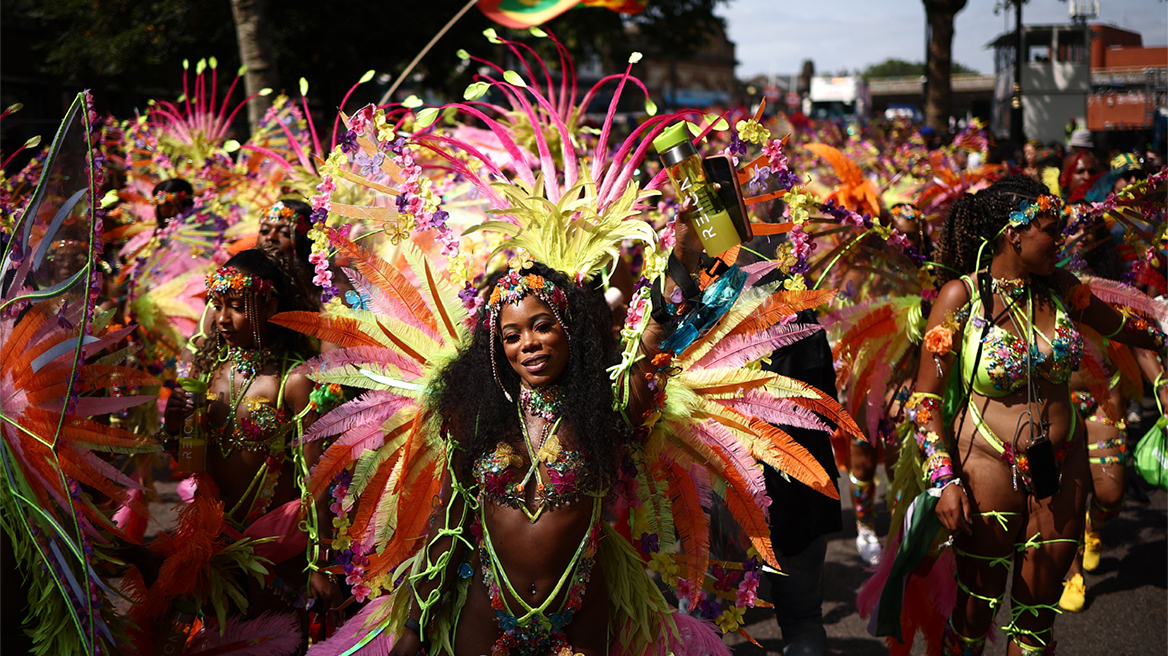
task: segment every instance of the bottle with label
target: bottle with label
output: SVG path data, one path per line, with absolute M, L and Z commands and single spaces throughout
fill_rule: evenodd
M 206 442 L 201 433 L 201 418 L 204 395 L 196 393 L 191 393 L 195 402 L 193 411 L 185 418 L 180 434 L 178 453 L 176 458 L 179 471 L 190 473 L 205 471 L 205 460 Z
M 717 256 L 742 242 L 730 215 L 708 180 L 701 159 L 693 145 L 684 121 L 666 129 L 652 142 L 659 154 L 678 196 L 678 200 L 692 199 L 691 222 L 706 252 L 712 256 Z

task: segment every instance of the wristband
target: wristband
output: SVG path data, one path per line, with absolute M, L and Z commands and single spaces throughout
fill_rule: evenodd
M 418 620 L 412 617 L 408 617 L 406 620 L 404 625 L 406 629 L 413 631 L 416 635 L 421 636 L 421 628 L 420 624 Z

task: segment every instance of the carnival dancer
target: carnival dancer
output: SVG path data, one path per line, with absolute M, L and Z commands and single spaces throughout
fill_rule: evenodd
M 1084 430 L 1071 403 L 1068 380 L 1082 358 L 1083 342 L 1075 320 L 1118 342 L 1164 351 L 1164 335 L 1144 322 L 1142 332 L 1094 295 L 1080 293 L 1076 277 L 1055 267 L 1062 238 L 1058 200 L 1050 196 L 1044 186 L 1025 176 L 1011 176 L 972 196 L 959 199 L 950 210 L 939 241 L 941 263 L 966 274 L 945 284 L 930 314 L 915 391 L 907 405 L 921 451 L 923 477 L 942 525 L 953 534 L 959 592 L 943 641 L 946 653 L 982 653 L 990 623 L 1005 591 L 1011 563 L 1013 568 L 1010 621 L 1005 628 L 1016 654 L 1054 653 L 1053 622 L 1063 576 L 1077 550 L 1090 480 Z M 942 401 L 956 414 L 943 414 Z
M 1085 605 L 1086 589 L 1083 573 L 1095 571 L 1099 565 L 1103 544 L 1098 531 L 1121 511 L 1127 477 L 1127 462 L 1130 456 L 1127 439 L 1126 398 L 1143 396 L 1143 378 L 1151 382 L 1162 407 L 1168 407 L 1168 390 L 1163 364 L 1154 352 L 1131 348 L 1111 340 L 1084 326 L 1084 338 L 1095 347 L 1085 352 L 1083 369 L 1071 378 L 1072 401 L 1085 422 L 1092 483 L 1091 500 L 1088 504 L 1082 545 L 1071 566 L 1059 604 L 1063 610 L 1080 612 Z M 1136 318 L 1142 313 L 1162 317 L 1168 316 L 1168 307 L 1148 297 L 1138 290 L 1121 283 L 1123 265 L 1111 233 L 1101 215 L 1089 211 L 1086 204 L 1068 206 L 1068 215 L 1075 219 L 1070 226 L 1072 241 L 1068 248 L 1071 255 L 1071 266 L 1090 288 L 1126 314 Z
M 191 376 L 168 398 L 161 438 L 169 444 L 179 443 L 179 468 L 195 474 L 195 498 L 180 510 L 179 527 L 171 534 L 163 534 L 151 547 L 165 558 L 158 572 L 143 572 L 148 584 L 133 614 L 141 627 L 157 626 L 155 637 L 158 645 L 187 640 L 182 620 L 201 610 L 218 617 L 219 626 L 205 630 L 199 640 L 212 641 L 219 631 L 230 625 L 236 637 L 249 631 L 227 615 L 229 599 L 248 617 L 269 620 L 260 613 L 336 607 L 340 592 L 334 579 L 315 569 L 320 556 L 316 501 L 304 492 L 304 481 L 320 454 L 319 444 L 301 445 L 296 439 L 316 417 L 310 398 L 314 384 L 304 375 L 292 370 L 314 353 L 306 336 L 268 321 L 280 311 L 312 311 L 316 303 L 291 282 L 291 265 L 276 254 L 254 249 L 239 253 L 205 279 L 214 318 L 213 331 L 195 356 Z M 294 621 L 291 632 L 282 638 L 295 649 L 301 638 Z M 268 637 L 274 633 L 271 623 L 262 623 L 251 637 Z
M 477 149 L 429 128 L 438 108 L 418 111 L 416 133 L 400 142 L 376 129 L 388 116 L 372 106 L 347 118 L 350 149 L 365 157 L 387 148 L 383 171 L 401 179 L 395 220 L 412 231 L 436 231 L 451 273 L 446 276 L 409 241 L 400 242 L 412 279 L 323 223 L 310 234 L 350 259 L 368 310 L 328 302 L 322 315 L 290 317 L 285 321 L 343 346 L 311 362 L 318 384 L 348 384 L 369 390 L 318 420 L 307 439 L 338 435 L 313 474 L 312 489 L 333 487 L 338 535 L 334 543 L 362 610 L 312 654 L 350 654 L 363 647 L 382 653 L 481 653 L 725 653 L 714 628 L 670 608 L 644 569 L 649 566 L 723 631 L 740 631 L 744 609 L 756 603 L 761 564 L 775 561 L 765 517 L 765 483 L 755 457 L 831 496 L 835 485 L 810 454 L 780 430 L 755 417 L 804 416 L 807 408 L 859 432 L 837 403 L 807 385 L 744 365 L 817 329 L 778 323 L 782 317 L 825 301 L 831 292 L 784 291 L 776 284 L 748 286 L 742 268 L 693 280 L 699 254 L 689 230 L 679 226 L 672 256 L 659 250 L 649 225 L 635 218 L 653 191 L 641 189 L 633 175 L 651 139 L 682 115 L 652 117 L 609 154 L 607 139 L 616 106 L 614 102 L 595 150 L 577 148 L 562 115 L 576 112 L 566 88 L 549 101 L 535 78 L 516 85 L 516 73 L 499 70 L 505 82 L 484 74 L 466 97 L 495 86 L 522 112 L 514 113 L 479 102 L 451 107 L 479 119 L 487 110 L 514 123 L 484 122 L 511 158 L 507 172 L 481 158 Z M 493 216 L 475 230 L 502 233 L 509 266 L 482 299 L 465 274 L 466 261 L 446 227 L 440 203 L 413 157 L 419 151 L 452 166 L 490 202 Z M 626 239 L 645 244 L 646 276 L 634 290 L 620 348 L 610 342 L 612 321 L 597 284 L 613 266 Z M 756 550 L 746 564 L 711 561 L 703 499 L 717 490 Z M 327 172 L 316 204 L 328 211 L 331 173 Z M 532 164 L 518 143 L 524 137 L 539 153 Z M 373 181 L 344 173 L 343 178 L 373 188 Z M 553 139 L 561 145 L 556 159 L 547 148 Z M 619 84 L 635 84 L 626 70 Z

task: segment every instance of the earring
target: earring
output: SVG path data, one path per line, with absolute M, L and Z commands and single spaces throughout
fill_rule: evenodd
M 509 403 L 514 403 L 513 399 L 502 383 L 497 370 L 497 362 L 495 345 L 496 327 L 496 316 L 493 311 L 490 316 L 490 349 L 492 372 L 495 381 L 503 393 Z
M 253 342 L 254 348 L 258 350 L 262 348 L 258 318 L 258 300 L 257 295 L 253 292 L 247 296 L 246 306 L 246 310 L 253 334 Z

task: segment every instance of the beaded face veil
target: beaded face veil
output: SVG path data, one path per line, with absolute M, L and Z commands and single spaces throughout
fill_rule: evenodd
M 234 267 L 224 266 L 206 276 L 206 287 L 208 296 L 217 295 L 222 299 L 229 294 L 237 294 L 243 298 L 246 315 L 252 328 L 255 349 L 262 348 L 258 310 L 259 304 L 268 300 L 276 293 L 272 281 L 256 276 L 246 275 Z
M 499 319 L 504 305 L 517 305 L 526 296 L 533 295 L 548 307 L 568 336 L 570 344 L 571 330 L 565 319 L 570 319 L 570 311 L 566 294 L 556 284 L 542 276 L 524 272 L 532 266 L 531 260 L 523 260 L 497 282 L 488 302 L 487 310 L 490 322 L 492 371 L 496 382 L 508 400 L 514 401 L 502 383 L 497 370 L 495 344 L 499 335 Z

